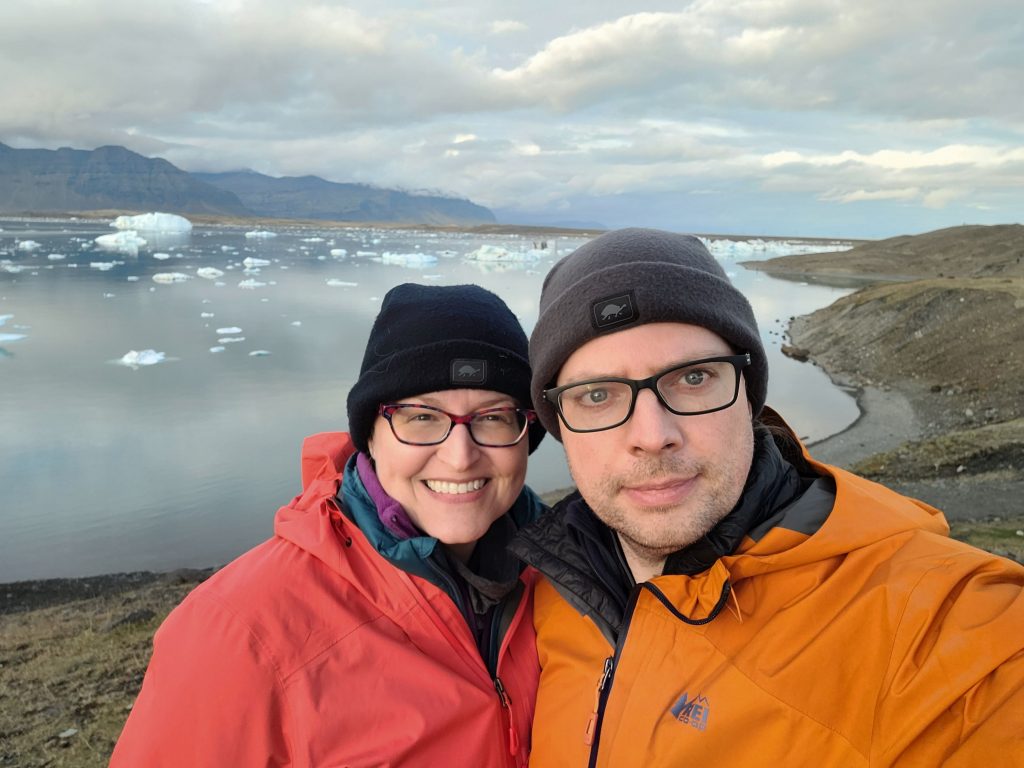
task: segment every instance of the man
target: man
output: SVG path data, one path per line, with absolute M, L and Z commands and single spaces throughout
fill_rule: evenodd
M 1024 567 L 949 539 L 947 525 L 938 510 L 811 458 L 779 417 L 764 406 L 768 367 L 751 307 L 696 237 L 631 228 L 601 235 L 562 260 L 544 280 L 539 319 L 530 341 L 534 406 L 548 432 L 563 442 L 578 490 L 514 541 L 514 551 L 546 576 L 534 596 L 541 672 L 530 766 L 951 766 L 1024 765 Z

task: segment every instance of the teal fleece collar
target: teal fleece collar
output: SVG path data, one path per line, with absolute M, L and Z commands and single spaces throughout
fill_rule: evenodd
M 360 529 L 377 552 L 395 566 L 407 572 L 421 577 L 448 591 L 448 586 L 438 577 L 437 570 L 439 564 L 444 564 L 443 568 L 451 576 L 451 569 L 447 567 L 447 557 L 440 557 L 438 538 L 424 535 L 400 540 L 382 524 L 377 513 L 376 507 L 359 476 L 355 453 L 346 463 L 339 495 L 343 511 Z M 546 508 L 537 495 L 528 487 L 524 487 L 507 514 L 514 526 L 492 526 L 492 530 L 510 531 L 503 542 L 488 542 L 493 546 L 503 547 L 519 529 L 539 518 Z

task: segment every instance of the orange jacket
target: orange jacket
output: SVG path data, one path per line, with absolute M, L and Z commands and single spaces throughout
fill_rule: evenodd
M 345 434 L 329 433 L 308 438 L 303 447 L 303 493 L 276 514 L 274 537 L 231 563 L 193 591 L 158 630 L 144 684 L 110 762 L 113 767 L 359 766 L 492 766 L 502 768 L 525 765 L 538 670 L 529 607 L 531 592 L 528 583 L 501 644 L 496 670 L 507 695 L 500 697 L 463 616 L 448 594 L 429 582 L 395 567 L 381 556 L 335 502 L 345 462 L 354 449 Z
M 788 514 L 756 542 L 746 537 L 738 551 L 697 576 L 661 576 L 635 588 L 615 649 L 590 619 L 581 616 L 546 579 L 537 584 L 534 611 L 542 671 L 534 727 L 532 768 L 703 766 L 1024 766 L 1024 567 L 949 539 L 945 521 L 936 510 L 841 470 L 815 463 L 816 470 L 835 479 L 836 496 L 830 513 L 825 495 L 821 527 L 806 534 L 807 522 Z

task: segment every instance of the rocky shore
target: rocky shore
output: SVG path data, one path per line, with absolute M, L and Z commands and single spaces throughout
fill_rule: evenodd
M 1024 560 L 1024 331 L 1024 226 L 963 227 L 860 245 L 849 252 L 785 257 L 746 265 L 776 276 L 803 281 L 858 281 L 862 289 L 811 315 L 791 320 L 788 353 L 823 368 L 837 383 L 856 392 L 863 416 L 850 428 L 810 447 L 815 457 L 852 469 L 945 510 L 955 536 L 1002 555 Z M 166 574 L 140 573 L 0 585 L 0 766 L 104 766 L 143 677 L 154 632 L 171 608 L 214 569 Z
M 864 280 L 864 288 L 810 315 L 792 319 L 786 353 L 822 367 L 837 384 L 856 391 L 863 415 L 849 430 L 812 446 L 813 455 L 864 475 L 939 507 L 953 521 L 1019 518 L 1024 511 L 1024 343 L 1024 225 L 959 227 L 864 244 L 844 253 L 789 256 L 745 265 L 783 279 L 824 282 Z

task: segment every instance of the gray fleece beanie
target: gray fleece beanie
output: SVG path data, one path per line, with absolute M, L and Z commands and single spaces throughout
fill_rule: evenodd
M 766 398 L 768 367 L 753 311 L 747 299 L 730 283 L 723 269 L 696 237 L 651 229 L 632 228 L 608 232 L 590 241 L 559 261 L 546 276 L 541 294 L 539 319 L 530 338 L 529 353 L 532 370 L 531 395 L 542 424 L 552 436 L 561 441 L 560 425 L 555 407 L 543 397 L 543 390 L 553 386 L 564 363 L 575 350 L 595 337 L 647 323 L 674 322 L 700 326 L 717 333 L 739 353 L 750 352 L 752 364 L 743 371 L 748 398 L 755 416 L 760 412 Z

